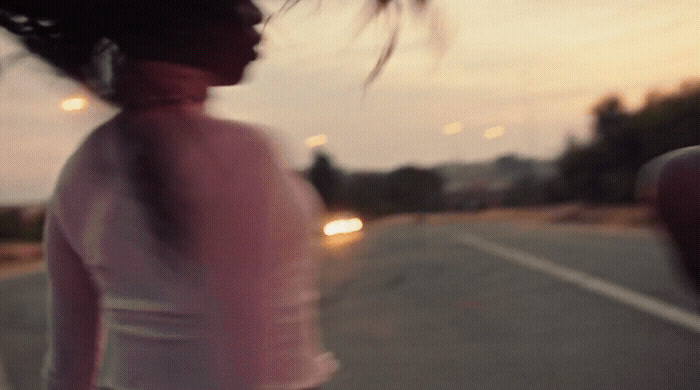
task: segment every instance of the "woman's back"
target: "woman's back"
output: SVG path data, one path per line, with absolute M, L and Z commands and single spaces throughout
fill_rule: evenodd
M 313 246 L 317 200 L 304 184 L 285 170 L 269 140 L 257 129 L 237 123 L 215 120 L 182 106 L 169 105 L 125 111 L 94 132 L 68 162 L 57 187 L 47 223 L 49 268 L 59 284 L 88 275 L 102 306 L 103 354 L 98 384 L 109 389 L 166 389 L 221 388 L 250 387 L 302 388 L 316 386 L 335 370 L 335 360 L 324 352 L 318 336 L 316 278 L 317 259 Z M 173 173 L 159 184 L 167 187 L 167 197 L 159 197 L 160 189 L 151 189 L 157 196 L 148 196 L 148 189 L 138 179 L 151 176 L 135 174 L 143 156 L 158 161 L 172 161 Z M 179 205 L 164 232 L 158 204 L 163 202 Z M 158 148 L 150 149 L 128 135 L 157 132 Z M 88 343 L 70 345 L 65 338 L 56 349 L 69 348 L 73 357 L 87 353 Z M 59 306 L 82 292 L 77 289 L 53 295 Z M 50 359 L 47 365 L 49 379 L 60 369 Z
M 203 286 L 201 269 L 190 267 L 187 273 L 172 266 L 190 261 L 178 247 L 155 235 L 151 226 L 152 210 L 137 197 L 137 184 L 130 180 L 127 172 L 133 158 L 123 146 L 121 118 L 117 117 L 94 132 L 70 160 L 63 172 L 52 203 L 47 233 L 61 234 L 70 244 L 91 277 L 101 296 L 104 353 L 100 381 L 101 385 L 114 388 L 198 388 L 203 379 L 202 362 L 204 315 L 201 305 Z M 47 248 L 50 262 L 55 250 Z

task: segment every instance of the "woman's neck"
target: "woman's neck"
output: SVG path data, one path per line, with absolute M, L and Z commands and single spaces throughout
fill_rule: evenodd
M 212 73 L 195 67 L 162 61 L 132 61 L 124 66 L 121 70 L 116 83 L 117 99 L 125 109 L 148 109 L 169 106 L 187 106 L 188 108 L 203 109 L 203 104 L 207 97 L 207 88 L 215 84 L 215 78 Z

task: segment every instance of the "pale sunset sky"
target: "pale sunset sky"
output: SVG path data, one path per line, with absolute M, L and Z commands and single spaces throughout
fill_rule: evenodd
M 700 78 L 700 3 L 695 0 L 587 0 L 531 0 L 519 2 L 504 0 L 438 0 L 421 21 L 405 13 L 398 46 L 379 79 L 365 90 L 364 81 L 379 55 L 389 32 L 382 18 L 357 34 L 363 0 L 303 0 L 287 14 L 276 17 L 265 29 L 265 40 L 260 49 L 262 57 L 250 67 L 248 80 L 240 85 L 212 90 L 208 109 L 213 115 L 263 124 L 280 141 L 291 166 L 307 167 L 311 153 L 304 140 L 318 134 L 326 134 L 328 143 L 323 147 L 339 166 L 349 170 L 372 169 L 388 170 L 409 164 L 427 167 L 444 162 L 486 160 L 507 153 L 551 159 L 560 153 L 571 135 L 585 140 L 591 133 L 590 107 L 605 95 L 618 92 L 631 108 L 641 105 L 649 90 L 671 91 L 686 80 Z M 33 202 L 48 198 L 61 165 L 90 130 L 117 112 L 92 97 L 86 110 L 71 112 L 61 111 L 60 102 L 68 96 L 84 94 L 73 82 L 54 76 L 49 68 L 29 56 L 6 66 L 22 49 L 5 30 L 0 29 L 0 188 L 0 203 Z M 439 25 L 448 46 L 440 51 L 428 31 Z M 268 11 L 277 10 L 281 2 L 264 0 L 258 4 Z M 462 131 L 445 136 L 446 129 Z

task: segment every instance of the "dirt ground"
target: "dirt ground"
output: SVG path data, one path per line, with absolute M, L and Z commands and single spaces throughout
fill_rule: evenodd
M 38 270 L 43 267 L 43 259 L 41 245 L 40 243 L 26 242 L 0 242 L 0 280 L 11 277 L 20 275 Z
M 506 221 L 516 223 L 542 225 L 579 226 L 583 228 L 589 228 L 611 230 L 646 230 L 654 227 L 656 222 L 654 216 L 647 207 L 639 205 L 623 206 L 594 206 L 577 203 L 568 203 L 559 205 L 549 206 L 518 208 L 496 208 L 473 212 L 422 214 L 412 214 L 392 216 L 371 222 L 375 225 L 397 224 L 415 222 L 423 222 L 435 224 L 476 221 Z

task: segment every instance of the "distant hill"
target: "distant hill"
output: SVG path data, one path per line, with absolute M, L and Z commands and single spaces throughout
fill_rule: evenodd
M 493 190 L 501 190 L 509 187 L 525 177 L 539 180 L 551 178 L 557 175 L 558 171 L 555 160 L 545 160 L 520 157 L 516 155 L 506 155 L 491 161 L 476 163 L 455 164 L 455 163 L 439 165 L 432 169 L 444 178 L 445 182 L 443 189 L 445 193 L 459 192 L 474 186 L 478 186 Z

